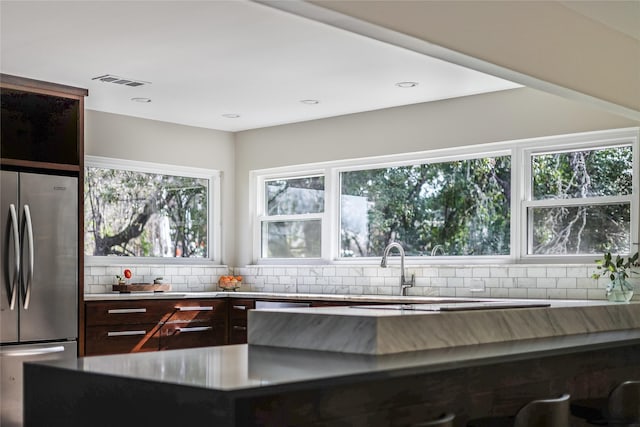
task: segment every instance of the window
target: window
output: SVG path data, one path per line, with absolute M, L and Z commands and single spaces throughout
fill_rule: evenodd
M 261 258 L 321 258 L 322 230 L 322 221 L 324 210 L 324 176 L 310 176 L 282 179 L 264 180 L 264 213 L 261 219 Z
M 210 225 L 214 223 L 213 217 L 216 210 L 213 195 L 218 194 L 218 173 L 214 171 L 155 164 L 88 157 L 85 170 L 85 255 L 96 257 L 129 257 L 141 259 L 187 259 L 210 260 L 215 258 L 218 237 Z
M 598 254 L 608 251 L 616 253 L 629 253 L 631 249 L 631 218 L 633 194 L 633 150 L 631 144 L 626 145 L 546 152 L 531 152 L 529 157 L 530 179 L 529 200 L 526 204 L 527 226 L 527 255 L 565 255 Z
M 382 256 L 385 246 L 393 241 L 401 242 L 408 256 L 441 255 L 508 255 L 510 250 L 510 156 L 492 157 L 344 172 L 340 174 L 341 191 L 340 198 L 340 257 L 363 257 Z
M 622 254 L 633 252 L 640 236 L 638 129 L 621 129 L 496 143 L 427 152 L 328 162 L 320 164 L 295 166 L 252 172 L 257 204 L 254 231 L 254 256 L 258 262 L 275 260 L 286 263 L 314 259 L 318 262 L 378 262 L 386 245 L 393 241 L 400 242 L 411 262 L 437 263 L 490 262 L 593 262 L 593 255 L 609 251 Z

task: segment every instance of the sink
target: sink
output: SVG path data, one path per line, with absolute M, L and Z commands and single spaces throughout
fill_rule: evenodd
M 350 306 L 350 308 L 365 309 L 378 309 L 404 311 L 439 311 L 443 312 L 452 311 L 491 310 L 498 309 L 528 308 L 541 307 L 549 307 L 551 303 L 537 302 L 509 301 L 489 301 L 487 302 L 448 303 L 444 304 L 391 304 L 369 305 Z

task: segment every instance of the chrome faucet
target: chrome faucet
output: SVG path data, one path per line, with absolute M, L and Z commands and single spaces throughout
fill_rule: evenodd
M 395 247 L 397 248 L 401 258 L 401 266 L 400 289 L 400 296 L 406 296 L 406 289 L 415 285 L 415 274 L 411 274 L 410 280 L 406 281 L 405 276 L 404 262 L 405 254 L 403 247 L 397 242 L 393 242 L 388 244 L 384 250 L 384 251 L 380 266 L 383 268 L 387 268 L 387 258 L 391 249 Z
M 443 255 L 445 255 L 444 249 L 442 245 L 438 244 L 439 245 L 434 246 L 431 252 L 431 256 L 436 256 L 438 253 L 439 252 Z

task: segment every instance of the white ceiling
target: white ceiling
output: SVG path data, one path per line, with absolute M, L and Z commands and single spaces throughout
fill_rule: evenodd
M 358 35 L 257 3 L 239 0 L 227 1 L 0 1 L 1 20 L 0 71 L 6 73 L 89 89 L 86 108 L 95 110 L 227 131 L 236 131 L 282 124 L 518 87 L 513 83 Z M 91 80 L 105 74 L 152 83 L 136 88 Z M 395 87 L 395 82 L 416 81 L 419 85 L 411 89 Z M 151 97 L 152 103 L 131 102 L 134 97 Z M 320 104 L 306 105 L 300 100 L 317 99 Z M 223 114 L 239 114 L 239 118 L 224 118 Z

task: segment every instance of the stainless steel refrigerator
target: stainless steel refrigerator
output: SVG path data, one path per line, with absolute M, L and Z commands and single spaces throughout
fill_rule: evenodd
M 9 171 L 3 170 L 0 176 L 1 217 L 0 240 L 1 244 L 0 335 L 1 412 L 0 423 L 2 427 L 21 426 L 23 417 L 22 394 L 22 368 L 25 361 L 75 358 L 77 354 L 78 320 L 78 179 L 74 177 Z

